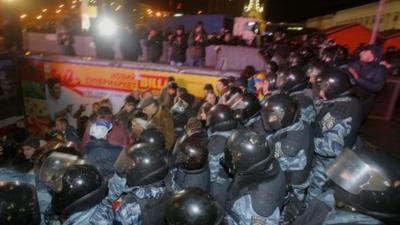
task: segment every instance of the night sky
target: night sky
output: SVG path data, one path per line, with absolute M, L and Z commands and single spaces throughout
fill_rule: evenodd
M 334 12 L 341 9 L 377 1 L 378 0 L 264 0 L 266 5 L 266 19 L 276 22 L 301 22 L 309 18 Z M 183 3 L 183 9 L 187 11 L 183 13 L 197 12 L 197 10 L 207 11 L 209 0 L 123 0 L 126 1 L 130 1 L 138 3 L 145 3 L 150 5 L 159 9 L 171 9 L 170 5 L 175 5 L 179 2 Z M 54 5 L 64 2 L 68 2 L 73 0 L 32 0 L 30 1 L 25 1 L 24 8 L 42 7 L 49 4 Z M 228 2 L 232 4 L 243 2 L 243 0 L 218 0 L 216 1 Z M 225 9 L 229 10 L 229 5 L 227 4 Z
M 334 12 L 338 10 L 360 5 L 367 4 L 372 2 L 376 2 L 378 0 L 267 0 L 266 18 L 275 21 L 296 22 L 300 22 L 313 17 L 323 15 Z
M 378 0 L 266 0 L 266 18 L 273 21 L 300 22 L 312 17 L 318 16 L 337 11 L 338 10 L 354 6 L 366 4 Z M 207 4 L 208 0 L 180 0 L 184 4 L 188 4 L 194 8 L 207 8 Z M 138 0 L 140 1 L 158 5 L 162 7 L 167 6 L 169 1 L 178 1 L 176 0 Z M 236 0 L 232 0 L 233 4 Z

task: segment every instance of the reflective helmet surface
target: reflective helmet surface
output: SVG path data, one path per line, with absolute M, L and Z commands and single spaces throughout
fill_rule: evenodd
M 203 168 L 207 165 L 208 161 L 208 151 L 207 146 L 208 142 L 206 138 L 198 137 L 194 136 L 186 137 L 186 136 L 177 142 L 173 152 L 173 156 L 176 166 L 188 170 L 198 170 Z
M 168 225 L 219 225 L 222 221 L 223 217 L 223 213 L 220 206 L 218 204 L 212 197 L 211 195 L 205 192 L 198 188 L 187 188 L 183 190 L 176 193 L 170 200 L 166 209 L 165 218 Z
M 127 181 L 128 187 L 151 185 L 150 184 L 156 183 L 164 179 L 168 172 L 168 160 L 165 152 L 150 144 L 139 143 L 130 148 L 128 148 L 121 152 L 114 165 L 114 167 L 118 173 L 126 177 Z
M 217 104 L 211 108 L 207 115 L 207 119 L 206 124 L 211 130 L 216 131 L 226 131 L 231 130 L 237 127 L 238 122 L 235 118 L 234 115 L 234 111 L 228 106 L 220 104 Z
M 245 123 L 250 119 L 258 115 L 259 111 L 262 108 L 258 99 L 254 94 L 246 93 L 241 96 L 241 100 L 236 103 L 238 104 L 232 105 L 232 107 L 235 111 L 236 116 L 235 117 L 241 121 L 243 123 Z
M 235 132 L 227 141 L 224 153 L 224 162 L 227 167 L 231 170 L 231 173 L 242 175 L 250 174 L 266 170 L 270 167 L 273 157 L 272 151 L 268 147 L 263 137 L 256 133 L 250 130 L 242 129 Z
M 164 149 L 165 147 L 165 141 L 164 136 L 161 131 L 156 128 L 147 128 L 149 129 L 145 129 L 139 136 L 136 141 L 136 143 L 145 143 L 154 145 L 158 148 L 160 149 Z
M 294 123 L 297 119 L 299 114 L 298 110 L 298 104 L 293 98 L 286 94 L 277 94 L 267 98 L 262 102 L 261 117 L 265 131 L 275 131 L 285 127 L 289 126 Z
M 345 72 L 339 69 L 332 69 L 334 68 L 323 71 L 316 79 L 316 88 L 318 92 L 323 91 L 326 99 L 332 99 L 343 96 L 348 95 L 351 88 L 351 84 L 350 82 L 349 75 Z
M 104 185 L 104 180 L 100 173 L 94 166 L 88 165 L 72 165 L 66 169 L 62 177 L 62 187 L 61 191 L 55 192 L 52 201 L 52 205 L 54 209 L 57 214 L 61 214 L 65 210 L 78 201 L 88 197 L 90 195 L 98 190 Z M 96 201 L 97 202 L 88 202 L 82 210 L 90 208 L 98 204 L 100 202 Z M 102 197 L 105 197 L 106 192 L 104 192 Z

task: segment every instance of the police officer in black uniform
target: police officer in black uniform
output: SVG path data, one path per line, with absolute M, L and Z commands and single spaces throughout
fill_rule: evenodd
M 297 67 L 292 67 L 287 70 L 283 70 L 277 73 L 277 81 L 276 85 L 280 92 L 287 93 L 291 96 L 295 98 L 298 103 L 301 110 L 301 119 L 310 124 L 315 121 L 316 114 L 313 99 L 313 95 L 312 91 L 308 86 L 308 78 L 305 72 L 301 68 Z
M 157 224 L 164 225 L 164 220 L 163 216 L 167 201 L 171 194 L 165 183 L 165 178 L 168 173 L 168 160 L 166 155 L 159 149 L 153 145 L 149 144 L 139 143 L 121 153 L 114 166 L 118 172 L 119 176 L 123 177 L 127 181 L 123 189 L 110 189 L 109 196 L 118 198 L 113 202 L 119 207 L 114 207 L 115 221 L 124 224 L 128 224 L 132 225 L 137 224 L 150 225 Z M 112 178 L 110 182 L 116 181 Z
M 271 134 L 267 136 L 268 144 L 273 151 L 275 157 L 279 162 L 280 167 L 285 172 L 287 179 L 289 193 L 286 197 L 284 216 L 286 222 L 295 216 L 294 214 L 300 213 L 305 207 L 304 201 L 310 182 L 310 175 L 314 153 L 313 133 L 312 128 L 309 124 L 300 119 L 299 107 L 296 101 L 288 95 L 284 94 L 277 94 L 263 101 L 263 107 L 261 111 L 261 116 L 264 127 Z
M 204 138 L 193 136 L 185 136 L 177 142 L 173 151 L 174 169 L 170 170 L 170 175 L 167 179 L 171 182 L 171 186 L 174 191 L 178 191 L 188 187 L 196 187 L 208 192 L 210 189 L 210 172 L 208 164 L 208 152 L 207 147 L 208 141 Z
M 226 189 L 230 183 L 231 179 L 224 169 L 220 163 L 220 161 L 223 157 L 226 143 L 227 139 L 231 136 L 237 127 L 238 123 L 234 116 L 234 111 L 230 107 L 221 104 L 217 104 L 211 108 L 207 116 L 207 120 L 206 124 L 208 128 L 208 132 L 209 138 L 207 147 L 209 152 L 209 165 L 211 176 L 210 180 L 211 184 L 211 193 L 216 200 L 222 205 L 226 194 Z
M 359 100 L 352 96 L 351 90 L 351 86 L 348 74 L 342 70 L 336 69 L 330 69 L 323 72 L 317 77 L 316 84 L 317 92 L 321 100 L 316 103 L 318 113 L 317 115 L 314 132 L 315 156 L 315 160 L 312 173 L 312 178 L 308 197 L 308 201 L 322 193 L 327 179 L 325 172 L 327 167 L 343 150 L 346 147 L 352 148 L 356 141 L 359 128 L 363 118 L 362 113 L 362 107 Z
M 277 225 L 279 222 L 285 194 L 286 179 L 282 170 L 280 169 L 278 161 L 274 159 L 273 152 L 266 144 L 265 139 L 253 131 L 245 130 L 237 130 L 228 140 L 226 146 L 223 163 L 230 173 L 234 174 L 234 178 L 228 189 L 228 196 L 225 205 L 227 215 L 225 219 L 226 223 L 230 225 L 236 225 L 243 224 L 247 225 L 256 224 L 264 225 L 269 224 Z
M 249 93 L 246 93 L 241 96 L 240 102 L 239 100 L 236 104 L 232 105 L 232 109 L 236 110 L 235 111 L 236 117 L 244 128 L 246 128 L 250 129 L 259 134 L 263 136 L 265 136 L 265 130 L 264 130 L 261 122 L 260 113 L 261 106 L 259 101 L 257 97 L 253 94 Z

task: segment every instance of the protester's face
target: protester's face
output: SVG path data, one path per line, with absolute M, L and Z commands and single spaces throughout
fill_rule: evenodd
M 176 94 L 176 90 L 172 88 L 168 88 L 167 91 L 169 95 L 175 95 Z
M 148 117 L 149 118 L 150 118 L 154 115 L 157 110 L 157 106 L 153 103 L 154 104 L 151 104 L 143 109 L 143 111 Z
M 212 93 L 208 93 L 207 96 L 206 100 L 208 100 L 206 101 L 213 105 L 215 105 L 217 101 L 217 99 L 216 95 Z
M 128 112 L 128 113 L 133 111 L 135 107 L 134 108 L 134 104 L 130 103 L 126 103 L 124 107 L 125 111 Z
M 144 129 L 140 123 L 138 123 L 135 119 L 131 121 L 132 125 L 132 134 L 136 137 L 138 137 Z
M 92 106 L 92 112 L 95 113 L 96 113 L 99 108 L 99 104 L 98 103 L 94 103 Z
M 25 159 L 31 159 L 33 154 L 34 154 L 35 150 L 33 147 L 29 146 L 23 146 L 22 148 Z
M 231 35 L 230 34 L 226 34 L 224 37 L 224 41 L 227 42 L 231 41 Z
M 58 121 L 57 120 L 55 126 L 56 124 L 56 130 L 59 131 L 65 131 L 67 127 L 67 126 L 64 122 Z
M 183 30 L 179 29 L 177 29 L 176 32 L 177 35 L 182 35 L 183 34 Z
M 50 91 L 51 96 L 56 99 L 59 99 L 61 95 L 61 85 L 58 83 L 56 83 L 52 88 Z
M 222 82 L 218 81 L 217 83 L 217 87 L 216 85 L 218 91 L 221 95 L 225 93 L 227 88 Z
M 360 54 L 360 61 L 363 62 L 372 62 L 374 60 L 374 56 L 371 50 L 364 50 L 366 51 L 362 51 Z
M 198 33 L 202 31 L 202 26 L 197 26 L 195 29 L 196 32 Z

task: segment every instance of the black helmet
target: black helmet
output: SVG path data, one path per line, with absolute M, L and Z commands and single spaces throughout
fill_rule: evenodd
M 306 62 L 314 58 L 316 54 L 315 53 L 314 49 L 310 47 L 306 46 L 304 46 L 297 50 L 298 54 L 299 54 L 304 58 Z
M 62 189 L 53 193 L 52 204 L 53 208 L 58 215 L 68 216 L 76 212 L 79 212 L 87 210 L 100 203 L 107 194 L 107 184 L 97 169 L 91 165 L 72 165 L 66 169 L 62 177 Z
M 334 68 L 323 71 L 324 72 L 316 78 L 316 87 L 318 91 L 317 94 L 321 91 L 323 91 L 326 99 L 333 99 L 341 96 L 345 96 L 350 94 L 351 85 L 349 77 L 347 73 L 339 69 L 332 69 Z
M 155 146 L 159 149 L 164 149 L 165 147 L 165 141 L 164 136 L 161 131 L 156 128 L 149 128 L 145 130 L 143 130 L 143 131 L 139 136 L 136 141 L 136 143 L 146 143 L 151 144 Z
M 273 155 L 267 144 L 263 137 L 256 133 L 250 130 L 241 129 L 237 131 L 231 136 L 229 138 L 226 145 L 224 155 L 224 164 L 230 169 L 232 173 L 240 175 L 245 175 L 267 170 L 270 166 L 273 159 Z
M 305 58 L 301 55 L 295 52 L 291 52 L 288 58 L 288 66 L 290 67 L 303 66 L 305 62 Z
M 173 152 L 175 163 L 176 166 L 187 170 L 198 170 L 203 168 L 208 162 L 208 151 L 207 146 L 208 142 L 206 138 L 199 137 L 193 136 L 188 137 L 184 136 L 182 139 L 177 142 Z
M 333 66 L 339 66 L 347 63 L 348 59 L 348 50 L 345 48 L 341 46 L 333 46 L 324 49 L 321 54 L 321 60 L 326 63 Z
M 293 98 L 286 94 L 277 94 L 267 98 L 262 102 L 261 117 L 265 131 L 275 131 L 288 126 L 294 123 L 297 119 L 299 114 L 298 111 L 298 104 Z
M 321 74 L 322 72 L 328 68 L 327 64 L 321 61 L 312 61 L 314 62 L 310 62 L 307 66 L 306 73 L 307 77 L 317 76 Z
M 122 175 L 126 175 L 127 183 L 128 187 L 139 186 L 144 186 L 156 183 L 164 179 L 168 172 L 168 160 L 166 154 L 155 146 L 150 144 L 140 143 L 134 145 L 134 146 L 121 152 L 119 156 L 114 165 L 115 169 Z
M 240 120 L 243 124 L 247 123 L 250 119 L 258 115 L 259 111 L 262 108 L 258 99 L 254 94 L 247 93 L 242 95 L 241 99 L 237 104 L 233 105 L 232 106 L 232 107 L 235 111 L 236 118 Z
M 38 201 L 35 188 L 28 184 L 17 182 L 12 182 L 0 181 L 0 224 L 9 225 L 39 225 L 41 221 L 39 208 Z
M 335 191 L 334 195 L 337 203 L 352 211 L 357 211 L 363 214 L 366 214 L 388 223 L 389 224 L 400 224 L 400 160 L 385 154 L 382 149 L 378 150 L 364 146 L 354 149 L 345 149 L 327 169 L 327 175 L 336 185 Z
M 178 192 L 169 200 L 165 215 L 165 218 L 168 225 L 220 225 L 223 219 L 223 213 L 221 208 L 211 195 L 205 192 L 198 188 L 187 188 L 183 190 Z
M 219 104 L 217 104 L 211 108 L 207 116 L 207 120 L 206 124 L 213 132 L 218 131 L 226 131 L 231 130 L 237 127 L 238 122 L 235 119 L 233 110 L 229 107 L 225 105 Z
M 297 91 L 302 90 L 306 87 L 308 82 L 308 78 L 305 73 L 301 68 L 297 67 L 293 67 L 283 71 L 278 72 L 277 76 L 276 87 L 284 92 L 293 92 Z

